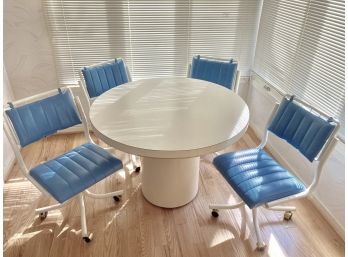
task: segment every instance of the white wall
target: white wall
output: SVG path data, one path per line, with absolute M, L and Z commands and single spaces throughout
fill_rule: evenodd
M 249 89 L 249 77 L 241 77 L 240 80 L 239 84 L 238 93 L 243 99 L 246 103 L 247 101 Z
M 6 180 L 6 176 L 7 177 L 14 160 L 15 157 L 7 137 L 4 132 L 3 137 L 3 179 Z M 10 82 L 9 82 L 5 67 L 3 69 L 3 103 L 5 104 L 8 102 L 13 100 L 13 94 Z
M 42 0 L 5 0 L 3 4 L 3 21 L 4 37 L 3 41 L 4 65 L 4 81 L 3 85 L 4 97 L 4 104 L 9 101 L 33 95 L 57 87 L 58 84 L 53 53 L 50 43 L 49 36 L 46 28 L 45 19 L 42 8 Z M 3 137 L 3 171 L 4 169 L 3 178 L 6 179 L 9 170 L 14 159 L 14 154 L 5 135 Z
M 336 230 L 343 238 L 344 234 L 344 209 L 345 203 L 344 199 L 345 187 L 345 172 L 344 144 L 340 141 L 336 146 L 332 154 L 327 161 L 324 168 L 323 173 L 318 186 L 313 194 L 313 202 Z M 262 87 L 266 84 L 258 75 L 253 75 L 249 89 L 248 100 L 247 100 L 250 110 L 250 125 L 260 137 L 267 122 L 276 100 L 280 98 L 275 91 L 268 92 Z M 279 161 L 291 170 L 304 182 L 308 185 L 311 181 L 315 166 L 311 163 L 296 150 L 284 141 L 274 136 L 270 135 L 269 144 L 273 150 L 272 153 L 276 156 Z
M 49 37 L 46 26 L 41 0 L 5 0 L 3 5 L 4 23 L 3 27 L 4 31 L 4 61 L 10 82 L 12 86 L 15 98 L 18 99 L 52 89 L 57 87 L 58 83 L 55 67 L 54 59 Z

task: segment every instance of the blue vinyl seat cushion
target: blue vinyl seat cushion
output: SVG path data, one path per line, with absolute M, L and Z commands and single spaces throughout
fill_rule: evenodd
M 122 168 L 122 162 L 102 148 L 91 143 L 86 143 L 54 159 L 41 164 L 30 170 L 30 175 L 60 203 L 62 203 L 77 194 L 88 188 L 104 178 Z
M 22 147 L 25 146 L 42 138 L 53 134 L 60 130 L 68 128 L 81 123 L 76 107 L 68 90 L 64 91 L 61 91 L 55 95 L 18 107 L 12 107 L 8 110 L 6 112 L 15 130 Z
M 237 63 L 233 62 L 226 62 L 201 58 L 199 56 L 195 56 L 192 61 L 192 65 L 191 78 L 199 79 L 215 83 L 223 86 L 229 89 L 233 89 L 232 86 L 234 82 L 236 71 L 237 73 Z
M 216 157 L 213 161 L 214 165 L 244 202 L 251 208 L 279 199 L 299 193 L 306 189 L 305 185 L 294 176 L 291 173 L 281 166 L 264 151 L 260 149 L 251 149 L 242 151 L 226 153 Z
M 126 66 L 122 59 L 116 59 L 111 62 L 107 62 L 97 65 L 82 68 L 82 72 L 84 77 L 87 90 L 90 97 L 93 98 L 98 96 L 112 88 L 125 83 L 129 82 L 129 79 Z
M 289 99 L 284 98 L 279 107 L 277 112 L 272 121 L 268 129 L 277 136 L 285 140 L 301 152 L 309 161 L 313 161 L 327 141 L 332 132 L 337 124 L 332 122 L 331 118 L 327 120 L 315 115 L 294 102 L 293 97 Z

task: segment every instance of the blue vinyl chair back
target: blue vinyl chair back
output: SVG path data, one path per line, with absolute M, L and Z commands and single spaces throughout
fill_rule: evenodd
M 111 62 L 106 62 L 98 65 L 94 65 L 89 67 L 84 67 L 82 70 L 83 75 L 85 80 L 85 84 L 90 98 L 93 98 L 98 96 L 112 88 L 125 83 L 129 82 L 128 72 L 125 64 L 122 59 L 116 59 Z
M 202 58 L 198 55 L 193 57 L 192 63 L 191 74 L 191 78 L 199 79 L 215 83 L 223 86 L 229 89 L 233 89 L 234 81 L 236 76 L 237 68 L 237 64 L 231 60 L 230 62 L 226 62 L 217 60 L 213 60 Z
M 302 107 L 293 101 L 294 97 L 288 99 L 284 97 L 268 129 L 270 131 L 279 137 L 285 140 L 301 152 L 311 163 L 319 153 L 327 141 L 337 124 L 333 122 L 332 118 L 325 120 L 320 117 L 315 115 Z
M 15 130 L 22 147 L 34 142 L 42 138 L 53 134 L 60 130 L 68 128 L 81 123 L 77 110 L 69 90 L 63 91 L 59 90 L 58 94 L 18 107 L 14 107 L 11 103 L 9 110 L 5 110 Z

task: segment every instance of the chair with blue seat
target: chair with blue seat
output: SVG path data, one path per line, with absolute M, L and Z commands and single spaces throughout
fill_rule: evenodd
M 212 210 L 213 217 L 218 217 L 218 209 L 232 209 L 237 208 L 245 204 L 252 210 L 253 218 L 253 222 L 257 239 L 257 250 L 263 250 L 266 246 L 261 237 L 257 216 L 259 207 L 264 207 L 272 210 L 281 211 L 285 211 L 284 216 L 284 220 L 290 220 L 292 216 L 292 212 L 297 209 L 292 206 L 278 206 L 279 204 L 296 199 L 306 197 L 314 190 L 318 183 L 325 162 L 332 151 L 337 141 L 336 134 L 339 128 L 339 122 L 316 109 L 299 100 L 293 98 L 295 96 L 285 96 L 280 104 L 276 105 L 273 111 L 264 133 L 261 143 L 257 148 L 227 153 L 218 156 L 213 160 L 213 164 L 241 199 L 239 203 L 231 205 L 229 204 L 212 204 L 208 207 Z M 295 148 L 306 158 L 311 162 L 318 162 L 315 174 L 311 183 L 308 187 L 300 180 L 289 171 L 283 167 L 267 153 L 263 149 L 267 142 L 269 132 L 282 139 Z
M 38 188 L 41 192 L 54 198 L 58 203 L 50 206 L 36 209 L 35 212 L 38 213 L 41 219 L 47 218 L 47 212 L 61 207 L 75 197 L 78 197 L 79 201 L 81 216 L 82 237 L 86 242 L 90 242 L 92 238 L 92 234 L 88 234 L 86 222 L 86 218 L 84 200 L 84 196 L 95 198 L 100 198 L 113 197 L 115 201 L 119 201 L 124 190 L 121 190 L 104 194 L 96 194 L 89 191 L 88 189 L 99 181 L 123 169 L 122 161 L 101 147 L 95 144 L 90 137 L 86 122 L 86 118 L 78 98 L 73 98 L 70 88 L 64 88 L 62 89 L 54 90 L 32 97 L 9 103 L 9 107 L 5 108 L 4 113 L 4 130 L 10 142 L 15 154 L 21 173 Z M 82 123 L 86 139 L 86 143 L 79 146 L 51 160 L 44 162 L 29 170 L 26 165 L 21 154 L 20 149 L 43 138 L 54 134 L 59 131 L 72 127 Z
M 93 103 L 94 99 L 103 93 L 113 88 L 132 81 L 130 73 L 128 67 L 125 62 L 122 58 L 117 58 L 89 66 L 84 67 L 81 69 L 79 85 L 90 106 Z M 140 166 L 137 166 L 137 160 L 136 156 L 130 155 L 129 158 L 133 167 L 136 172 L 140 172 Z
M 189 64 L 188 71 L 188 77 L 191 78 L 203 80 L 215 83 L 225 87 L 232 90 L 237 93 L 238 91 L 240 77 L 240 73 L 238 70 L 238 63 L 232 59 L 228 60 L 221 59 L 202 56 L 198 55 L 197 56 L 193 56 L 192 63 L 193 64 Z
M 89 66 L 83 67 L 81 70 L 81 80 L 80 80 L 82 88 L 86 94 L 91 103 L 96 97 L 109 90 L 120 85 L 127 83 L 132 81 L 130 73 L 126 64 L 122 58 L 117 58 Z

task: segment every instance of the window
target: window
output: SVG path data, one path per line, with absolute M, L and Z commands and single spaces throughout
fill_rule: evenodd
M 121 57 L 125 59 L 134 79 L 169 76 L 187 76 L 187 63 L 191 62 L 192 54 L 198 54 L 222 58 L 235 58 L 239 63 L 239 68 L 244 75 L 248 75 L 252 64 L 259 6 L 259 0 L 219 0 L 215 1 L 203 0 L 109 0 L 102 1 L 92 0 L 85 1 L 74 0 L 43 0 L 47 16 L 49 30 L 55 52 L 59 79 L 62 84 L 73 83 L 79 79 L 78 73 L 81 67 L 93 64 L 117 57 Z
M 191 0 L 189 22 L 189 48 L 188 61 L 191 61 L 191 57 L 198 54 L 222 58 L 236 58 L 238 61 L 238 68 L 242 73 L 242 75 L 248 75 L 253 61 L 256 40 L 255 36 L 257 31 L 257 25 L 259 8 L 259 4 L 254 1 L 213 0 Z
M 258 34 L 254 66 L 255 72 L 281 91 L 295 95 L 332 116 L 338 118 L 341 123 L 341 134 L 344 135 L 344 115 L 345 83 L 344 72 L 345 63 L 344 58 L 345 36 L 345 9 L 344 0 L 296 0 L 292 1 L 282 0 L 264 0 Z

